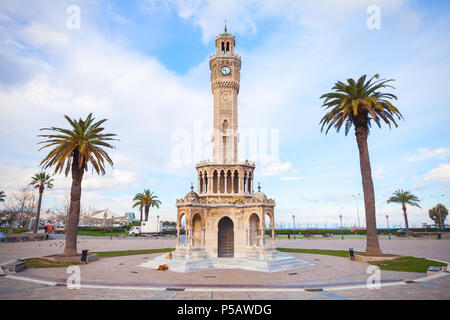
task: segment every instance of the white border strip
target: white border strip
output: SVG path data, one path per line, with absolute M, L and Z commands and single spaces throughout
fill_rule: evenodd
M 22 281 L 34 283 L 42 284 L 50 286 L 57 286 L 58 284 L 57 282 L 41 280 L 31 278 L 27 277 L 18 276 L 12 275 L 7 275 L 3 277 L 5 278 Z
M 366 284 L 343 286 L 334 286 L 298 288 L 247 288 L 243 287 L 239 288 L 205 287 L 198 288 L 192 287 L 151 287 L 129 286 L 103 285 L 90 285 L 81 283 L 79 288 L 92 289 L 130 290 L 153 291 L 166 291 L 171 292 L 166 288 L 183 289 L 185 290 L 175 291 L 172 292 L 315 292 L 314 289 L 321 289 L 321 291 L 339 291 L 344 290 L 367 289 Z M 39 280 L 27 277 L 12 275 L 6 275 L 4 278 L 28 282 L 41 284 L 49 286 L 65 286 L 65 284 L 52 281 Z M 417 283 L 425 282 L 450 275 L 448 272 L 440 272 L 433 275 L 419 278 L 412 280 Z M 394 281 L 396 282 L 380 283 L 380 287 L 404 286 L 409 284 L 404 281 Z

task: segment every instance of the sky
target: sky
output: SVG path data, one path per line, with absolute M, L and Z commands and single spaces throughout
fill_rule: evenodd
M 47 153 L 39 150 L 39 129 L 50 126 L 68 127 L 64 115 L 74 118 L 86 117 L 91 111 L 96 119 L 108 119 L 104 124 L 106 131 L 117 134 L 119 139 L 110 153 L 114 163 L 103 177 L 88 171 L 83 182 L 82 207 L 89 209 L 110 209 L 119 213 L 131 211 L 132 197 L 148 187 L 163 202 L 159 210 L 151 209 L 150 215 L 159 215 L 164 220 L 176 220 L 175 201 L 189 192 L 191 182 L 196 185 L 195 162 L 211 157 L 212 97 L 210 85 L 209 57 L 215 53 L 214 38 L 223 31 L 225 19 L 229 30 L 236 38 L 236 53 L 242 57 L 241 82 L 239 97 L 239 126 L 242 137 L 247 133 L 258 133 L 257 153 L 247 150 L 244 138 L 240 142 L 240 159 L 256 160 L 255 184 L 260 182 L 261 190 L 276 201 L 275 218 L 278 225 L 291 226 L 294 214 L 297 227 L 335 227 L 339 222 L 338 216 L 342 213 L 344 225 L 349 226 L 364 222 L 364 211 L 358 153 L 354 132 L 321 134 L 319 122 L 324 113 L 320 96 L 330 91 L 336 81 L 379 73 L 382 78 L 395 79 L 393 92 L 398 98 L 396 105 L 404 117 L 397 128 L 373 127 L 368 140 L 374 183 L 378 226 L 385 227 L 388 213 L 391 226 L 403 226 L 401 206 L 385 203 L 395 189 L 408 190 L 419 197 L 422 208 L 407 208 L 410 225 L 419 227 L 423 222 L 431 223 L 427 211 L 439 201 L 449 208 L 450 164 L 450 113 L 448 105 L 450 94 L 450 5 L 448 1 L 376 0 L 308 0 L 304 1 L 236 0 L 221 1 L 177 0 L 96 1 L 92 0 L 30 1 L 0 1 L 0 187 L 8 196 L 27 185 Z M 60 205 L 70 190 L 70 177 L 55 175 L 54 189 L 44 192 L 43 210 Z M 188 138 L 188 147 L 179 155 L 180 137 Z M 266 139 L 272 147 L 264 148 Z

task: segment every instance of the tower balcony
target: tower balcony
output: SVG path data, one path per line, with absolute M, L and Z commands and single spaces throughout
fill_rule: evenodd
M 253 189 L 253 181 L 255 165 L 254 163 L 247 160 L 242 162 L 222 163 L 208 160 L 199 162 L 196 166 L 198 183 L 198 192 L 199 196 L 221 196 L 225 197 L 238 196 L 252 196 L 254 192 Z

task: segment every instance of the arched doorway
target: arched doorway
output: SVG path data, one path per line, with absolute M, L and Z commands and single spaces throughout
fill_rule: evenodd
M 197 212 L 192 219 L 193 235 L 193 246 L 196 247 L 201 247 L 202 245 L 202 221 L 200 216 Z
M 251 246 L 255 245 L 258 246 L 258 235 L 260 226 L 260 220 L 257 214 L 255 213 L 253 213 L 250 218 L 249 223 L 249 245 Z
M 218 257 L 234 257 L 234 229 L 233 231 L 234 226 L 232 220 L 228 217 L 223 217 L 218 224 Z

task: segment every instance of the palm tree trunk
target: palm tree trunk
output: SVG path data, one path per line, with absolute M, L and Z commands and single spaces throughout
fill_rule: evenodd
M 42 184 L 39 188 L 39 196 L 37 209 L 36 218 L 35 224 L 33 229 L 33 233 L 37 233 L 38 232 L 38 228 L 39 224 L 40 216 L 41 205 L 44 188 L 44 187 Z
M 144 208 L 140 207 L 140 222 L 142 222 L 143 214 L 143 209 Z
M 145 206 L 145 221 L 148 221 L 149 210 L 149 206 Z
M 370 159 L 368 149 L 367 139 L 368 135 L 368 127 L 355 127 L 355 133 L 359 151 L 360 163 L 360 168 L 362 177 L 362 181 L 364 197 L 366 224 L 367 239 L 366 244 L 366 255 L 373 256 L 382 255 L 378 240 L 376 223 L 375 202 L 374 188 L 371 173 Z
M 405 221 L 406 233 L 407 238 L 409 235 L 409 227 L 407 215 L 407 210 L 405 205 L 403 204 L 402 203 L 402 208 L 404 216 Z
M 71 196 L 69 210 L 68 224 L 66 230 L 66 239 L 64 251 L 63 256 L 77 256 L 77 239 L 78 227 L 80 211 L 81 189 L 81 185 L 83 177 L 84 172 L 84 168 L 78 168 L 78 152 L 74 152 L 72 166 L 72 177 Z

